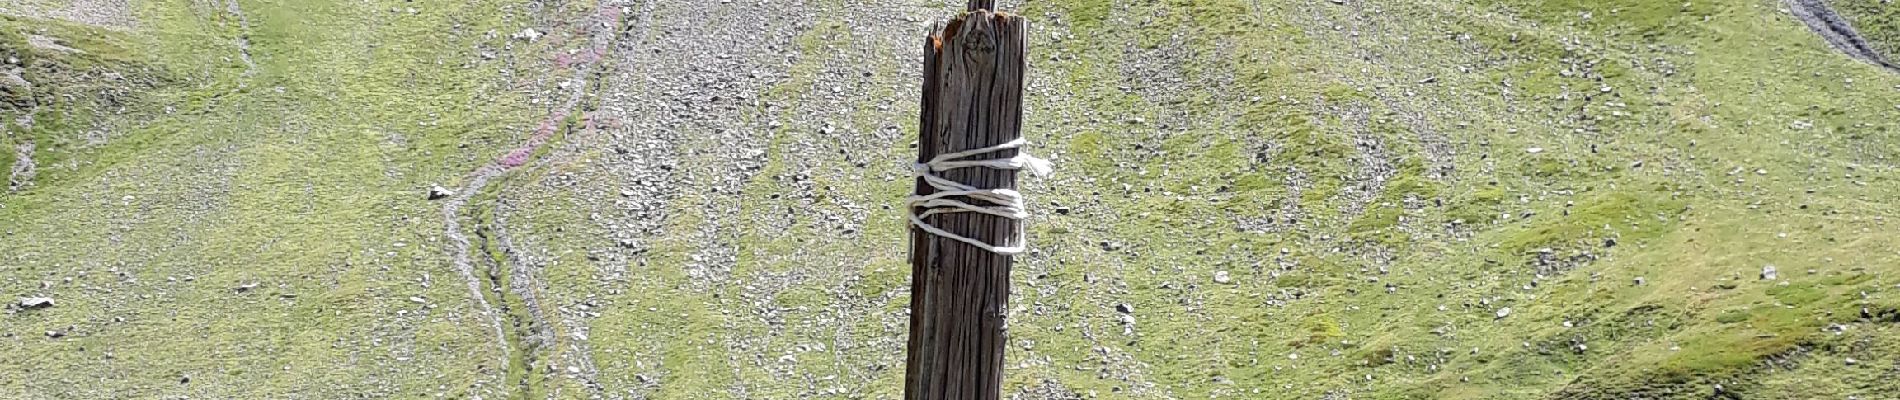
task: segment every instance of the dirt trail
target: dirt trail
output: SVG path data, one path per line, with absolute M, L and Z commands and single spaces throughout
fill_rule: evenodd
M 1829 45 L 1853 58 L 1868 62 L 1900 73 L 1900 65 L 1887 59 L 1850 25 L 1848 21 L 1835 12 L 1824 0 L 1785 0 L 1793 16 L 1800 20 L 1823 38 Z
M 511 347 L 507 342 L 501 319 L 494 313 L 494 308 L 483 293 L 481 280 L 475 274 L 469 255 L 470 241 L 463 235 L 459 217 L 462 207 L 466 204 L 473 193 L 486 186 L 490 180 L 499 175 L 501 169 L 485 166 L 475 172 L 467 184 L 446 202 L 442 211 L 446 226 L 445 232 L 450 241 L 451 262 L 465 281 L 472 299 L 476 300 L 483 316 L 490 322 L 495 333 L 497 347 L 501 349 L 501 360 L 497 365 L 507 366 L 511 358 Z
M 508 172 L 526 164 L 559 132 L 566 130 L 569 119 L 598 86 L 590 83 L 605 66 L 600 62 L 621 37 L 624 18 L 622 1 L 607 1 L 573 25 L 579 29 L 576 35 L 587 40 L 585 48 L 548 55 L 553 61 L 553 74 L 568 73 L 566 78 L 557 79 L 555 95 L 560 99 L 524 142 L 470 173 L 465 183 L 443 206 L 444 231 L 450 242 L 451 263 L 467 284 L 471 296 L 494 331 L 500 355 L 499 366 L 522 364 L 531 367 L 539 350 L 553 341 L 539 300 L 537 275 L 514 249 L 501 213 L 486 226 L 477 219 L 475 232 L 482 237 L 481 247 L 486 251 L 491 243 L 504 255 L 503 259 L 487 260 L 496 263 L 485 277 L 478 274 L 461 219 L 464 207 L 470 206 L 470 200 Z M 506 380 L 519 383 L 519 388 L 504 388 L 532 394 L 536 380 L 523 376 L 508 376 Z M 498 295 L 492 303 L 483 286 L 499 291 L 503 286 L 503 276 L 508 278 L 506 288 L 520 304 L 512 304 L 508 295 Z M 527 337 L 511 339 L 507 326 L 525 327 Z M 496 189 L 494 207 L 503 207 L 501 189 Z
M 30 140 L 15 146 L 15 161 L 12 166 L 9 178 L 9 191 L 17 191 L 31 184 L 36 173 L 36 165 L 33 158 L 35 146 Z
M 246 69 L 241 76 L 247 78 L 255 75 L 256 65 L 252 57 L 249 37 L 252 31 L 248 18 L 239 5 L 238 0 L 226 0 L 226 12 L 237 18 L 240 30 L 235 42 L 238 47 L 240 59 L 245 63 Z M 240 86 L 244 85 L 245 81 L 240 81 Z

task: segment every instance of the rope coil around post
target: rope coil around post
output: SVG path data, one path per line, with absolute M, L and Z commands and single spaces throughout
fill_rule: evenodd
M 944 178 L 933 173 L 952 169 L 976 167 L 1010 170 L 1028 170 L 1036 176 L 1045 176 L 1052 171 L 1052 162 L 1020 152 L 1012 158 L 973 160 L 960 160 L 968 157 L 1027 146 L 1027 140 L 1019 138 L 1008 142 L 994 146 L 938 155 L 927 162 L 912 164 L 912 174 L 922 179 L 937 191 L 927 195 L 912 195 L 906 198 L 906 204 L 911 213 L 909 219 L 911 224 L 930 234 L 959 241 L 996 254 L 1007 255 L 1019 254 L 1025 251 L 1023 243 L 995 245 L 947 231 L 930 224 L 923 219 L 937 214 L 973 212 L 1017 220 L 1027 219 L 1026 203 L 1021 193 L 1010 189 L 982 189 Z M 1020 243 L 1023 233 L 1019 223 L 1015 235 Z M 989 204 L 980 205 L 956 199 L 958 195 L 974 202 Z

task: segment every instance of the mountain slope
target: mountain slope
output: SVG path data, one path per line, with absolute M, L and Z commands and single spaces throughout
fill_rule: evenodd
M 73 12 L 94 2 L 33 2 L 0 22 L 0 50 L 16 58 L 5 116 L 8 172 L 32 159 L 30 182 L 0 196 L 0 295 L 53 297 L 57 305 L 0 314 L 0 365 L 28 366 L 0 380 L 0 397 L 894 398 L 900 394 L 908 283 L 899 200 L 912 186 L 898 162 L 911 158 L 921 37 L 928 20 L 951 15 L 953 5 L 909 0 L 504 2 L 167 0 Z M 1548 2 L 1521 0 L 1153 0 L 1001 2 L 1033 21 L 1026 135 L 1059 174 L 1022 182 L 1032 201 L 1031 253 L 1019 258 L 1010 318 L 1009 396 L 1020 398 L 1873 398 L 1900 390 L 1900 252 L 1895 157 L 1900 155 L 1900 75 L 1837 53 L 1778 0 Z M 1866 37 L 1889 46 L 1862 18 L 1861 3 L 1835 3 Z
M 1900 4 L 1883 0 L 1838 0 L 1828 3 L 1863 36 L 1873 49 L 1890 60 L 1900 55 Z

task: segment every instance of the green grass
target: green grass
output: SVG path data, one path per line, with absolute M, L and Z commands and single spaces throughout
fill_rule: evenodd
M 1838 55 L 1769 0 L 1556 2 L 1501 0 L 1299 2 L 1070 0 L 1024 3 L 1037 30 L 1025 135 L 1058 162 L 1058 176 L 1022 181 L 1036 215 L 1027 226 L 1036 253 L 1018 258 L 1009 327 L 1008 392 L 1046 383 L 1093 398 L 1550 398 L 1707 397 L 1716 382 L 1743 398 L 1872 397 L 1893 392 L 1894 324 L 1860 316 L 1896 314 L 1900 239 L 1887 234 L 1900 217 L 1894 168 L 1900 76 Z M 574 175 L 619 182 L 588 164 L 610 150 L 551 146 L 470 203 L 470 221 L 507 217 L 516 246 L 536 258 L 546 311 L 599 302 L 584 326 L 547 327 L 559 339 L 587 328 L 587 349 L 552 346 L 502 362 L 487 321 L 446 259 L 439 203 L 419 200 L 428 185 L 460 187 L 467 173 L 518 142 L 550 110 L 531 104 L 484 49 L 533 65 L 560 44 L 503 42 L 530 22 L 508 3 L 420 1 L 241 2 L 251 26 L 190 1 L 154 1 L 139 11 L 144 30 L 118 33 L 56 21 L 1 17 L 0 50 L 47 67 L 27 71 L 45 104 L 32 131 L 9 127 L 3 144 L 38 143 L 36 185 L 0 198 L 0 295 L 54 295 L 59 307 L 0 315 L 0 365 L 34 365 L 37 373 L 0 375 L 0 392 L 59 397 L 575 398 L 588 393 L 581 383 L 544 372 L 584 350 L 608 391 L 660 398 L 898 397 L 909 277 L 899 199 L 913 183 L 882 160 L 909 160 L 915 120 L 904 55 L 916 40 L 854 28 L 848 14 L 825 14 L 791 40 L 789 74 L 739 113 L 749 126 L 784 125 L 751 133 L 766 157 L 731 193 L 691 192 L 672 198 L 640 256 L 618 261 L 597 260 L 613 231 L 588 219 L 603 210 L 575 190 L 546 189 Z M 726 165 L 700 152 L 733 144 L 688 129 L 677 152 L 679 166 Z M 1875 2 L 1839 2 L 1863 33 L 1888 43 Z M 56 37 L 85 54 L 52 53 L 24 45 L 26 34 Z M 99 93 L 120 84 L 73 79 L 106 72 L 138 84 L 121 98 Z M 683 188 L 727 185 L 720 175 L 675 173 Z M 251 38 L 254 74 L 235 56 L 238 35 Z M 731 250 L 731 264 L 700 260 L 713 248 Z M 1114 305 L 1133 305 L 1135 323 L 1125 330 Z M 836 102 L 824 94 L 842 83 L 859 94 Z M 688 266 L 724 267 L 718 280 L 696 275 Z M 554 15 L 584 13 L 592 4 L 567 4 Z M 1778 267 L 1780 280 L 1757 279 L 1764 264 Z M 521 349 L 526 331 L 512 328 L 506 342 Z M 508 263 L 491 242 L 484 262 Z M 490 303 L 522 303 L 504 290 Z M 840 12 L 842 1 L 811 6 Z
M 1900 5 L 1879 0 L 1838 0 L 1828 3 L 1848 21 L 1850 25 L 1873 45 L 1876 50 L 1890 61 L 1900 58 Z
M 462 69 L 436 60 L 475 60 L 471 45 L 487 39 L 442 28 L 452 23 L 508 31 L 495 2 L 429 4 L 430 14 L 387 14 L 388 4 L 315 2 L 288 4 L 244 2 L 258 73 L 243 77 L 234 39 L 239 29 L 233 17 L 182 2 L 157 2 L 140 15 L 149 30 L 113 34 L 58 21 L 10 19 L 6 34 L 12 44 L 20 26 L 66 41 L 83 55 L 35 54 L 76 71 L 100 70 L 150 82 L 127 101 L 127 114 L 97 113 L 87 102 L 102 101 L 90 89 L 43 112 L 65 114 L 37 126 L 41 172 L 34 187 L 0 199 L 0 220 L 6 221 L 5 293 L 51 295 L 62 303 L 57 308 L 7 316 L 4 362 L 37 364 L 45 374 L 0 379 L 0 392 L 41 396 L 147 398 L 190 394 L 217 397 L 267 397 L 296 392 L 325 397 L 467 394 L 471 387 L 443 382 L 471 382 L 495 355 L 471 313 L 472 307 L 434 241 L 441 221 L 399 216 L 432 214 L 436 204 L 413 201 L 431 183 L 449 184 L 521 131 L 527 117 L 515 95 L 475 86 L 495 75 L 494 65 Z M 94 128 L 109 131 L 102 142 L 71 146 Z M 47 339 L 48 330 L 67 331 L 67 339 Z M 258 289 L 238 294 L 232 288 L 254 283 Z M 426 306 L 408 301 L 411 295 L 430 300 Z M 431 365 L 428 373 L 416 373 L 412 365 Z
M 124 34 L 103 29 L 61 24 L 53 24 L 34 31 L 11 29 L 0 31 L 0 56 L 17 60 L 20 77 L 35 84 L 25 91 L 10 91 L 0 115 L 7 120 L 0 143 L 6 150 L 0 161 L 0 170 L 10 170 L 14 161 L 13 147 L 30 142 L 35 147 L 34 162 L 42 166 L 33 181 L 53 184 L 67 180 L 74 168 L 48 168 L 85 161 L 86 167 L 116 159 L 105 149 L 99 149 L 96 143 L 130 121 L 150 119 L 151 109 L 158 108 L 136 95 L 170 79 L 122 43 L 128 39 Z M 29 35 L 50 38 L 58 45 L 82 50 L 75 52 L 41 48 L 27 44 Z M 25 26 L 27 19 L 0 15 L 9 26 Z M 22 118 L 31 118 L 34 122 L 30 127 L 14 122 Z
M 1270 195 L 1227 210 L 1273 209 L 1284 168 L 1309 169 L 1316 180 L 1294 200 L 1320 220 L 1309 232 L 1235 234 L 1220 212 L 1199 211 L 1195 202 L 1129 199 L 1099 206 L 1137 219 L 1100 232 L 1052 221 L 1062 229 L 1137 243 L 1141 256 L 1100 261 L 1081 247 L 1045 242 L 1046 249 L 1070 256 L 1082 270 L 1192 266 L 1153 278 L 1130 276 L 1132 303 L 1169 314 L 1179 302 L 1206 303 L 1198 312 L 1215 318 L 1181 326 L 1166 318 L 1154 324 L 1178 346 L 1127 346 L 1158 375 L 1193 371 L 1204 379 L 1160 379 L 1176 396 L 1195 397 L 1220 390 L 1204 377 L 1223 376 L 1242 388 L 1292 386 L 1316 397 L 1319 388 L 1356 388 L 1395 395 L 1517 398 L 1565 393 L 1609 396 L 1653 384 L 1648 377 L 1704 381 L 1750 373 L 1758 359 L 1818 340 L 1817 327 L 1842 318 L 1822 315 L 1851 298 L 1793 283 L 1780 307 L 1763 313 L 1721 314 L 1728 306 L 1762 303 L 1778 297 L 1761 288 L 1699 297 L 1626 286 L 1632 277 L 1694 283 L 1760 267 L 1692 261 L 1706 240 L 1737 248 L 1786 248 L 1771 232 L 1701 231 L 1759 219 L 1801 221 L 1816 212 L 1746 211 L 1766 196 L 1800 193 L 1800 178 L 1744 176 L 1750 185 L 1723 184 L 1733 164 L 1798 165 L 1801 156 L 1853 147 L 1892 149 L 1886 141 L 1785 146 L 1739 134 L 1788 135 L 1785 123 L 1711 127 L 1709 117 L 1754 120 L 1763 115 L 1809 116 L 1812 111 L 1710 89 L 1734 83 L 1689 69 L 1728 71 L 1762 65 L 1727 64 L 1723 55 L 1756 52 L 1728 37 L 1743 20 L 1773 17 L 1745 4 L 1631 4 L 1427 3 L 1411 7 L 1380 3 L 1381 11 L 1407 17 L 1380 18 L 1387 40 L 1411 33 L 1410 51 L 1385 51 L 1387 66 L 1331 56 L 1339 51 L 1299 51 L 1288 46 L 1338 46 L 1350 43 L 1287 30 L 1312 14 L 1333 16 L 1344 8 L 1263 5 L 1261 9 L 1218 2 L 1114 5 L 1114 15 L 1171 15 L 1184 25 L 1119 31 L 1080 22 L 1068 27 L 1083 40 L 1065 40 L 1056 48 L 1089 60 L 1049 66 L 1079 82 L 1124 82 L 1095 65 L 1114 65 L 1130 35 L 1189 34 L 1197 54 L 1216 54 L 1215 44 L 1255 50 L 1194 59 L 1202 72 L 1228 68 L 1251 84 L 1230 103 L 1178 108 L 1196 120 L 1241 121 L 1215 130 L 1237 134 L 1292 131 L 1266 168 L 1248 166 L 1259 179 L 1232 178 L 1246 193 Z M 1366 212 L 1357 216 L 1330 215 L 1355 149 L 1339 133 L 1343 121 L 1310 114 L 1292 102 L 1313 99 L 1370 106 L 1374 115 L 1423 111 L 1457 142 L 1459 176 L 1443 181 L 1425 178 L 1407 128 L 1372 126 L 1399 158 L 1398 172 Z M 1322 294 L 1275 309 L 1222 301 L 1219 287 L 1175 293 L 1136 283 L 1153 279 L 1193 282 L 1232 259 L 1260 259 L 1278 247 L 1337 246 L 1317 239 L 1328 235 L 1364 239 L 1356 244 L 1399 250 L 1392 275 L 1378 276 L 1403 288 L 1389 296 L 1357 273 L 1367 262 L 1350 258 L 1299 264 L 1269 287 L 1304 289 Z M 1352 357 L 1302 357 L 1307 367 L 1254 375 L 1237 366 L 1182 364 L 1169 354 L 1218 352 L 1250 330 L 1272 337 L 1274 346 L 1247 344 L 1244 359 L 1285 361 L 1289 346 L 1339 349 Z M 1354 70 L 1402 67 L 1426 72 L 1388 72 L 1437 77 L 1436 87 L 1392 79 L 1407 90 L 1473 89 L 1488 96 L 1443 98 L 1429 106 L 1379 102 L 1374 95 Z M 1546 355 L 1517 346 L 1520 337 L 1563 343 L 1579 334 L 1521 325 L 1606 318 L 1643 303 L 1685 322 L 1648 329 L 1649 320 L 1615 319 L 1581 333 L 1592 349 L 1580 357 L 1559 350 Z M 1234 166 L 1232 161 L 1166 152 L 1143 163 L 1153 180 L 1191 177 Z M 1068 142 L 1071 153 L 1127 159 L 1128 153 L 1109 150 L 1155 139 L 1085 130 Z M 1847 62 L 1801 34 L 1799 25 L 1782 23 L 1787 38 L 1802 39 L 1800 57 L 1849 68 L 1857 81 L 1891 82 L 1894 78 Z M 1874 83 L 1839 101 L 1804 98 L 1793 103 L 1876 112 L 1893 104 L 1893 93 Z M 1565 275 L 1537 279 L 1526 272 L 1538 249 L 1597 257 Z M 1085 92 L 1083 109 L 1145 113 L 1169 101 Z M 1433 373 L 1420 364 L 1388 363 L 1389 355 L 1476 347 L 1479 357 L 1448 356 Z M 1113 163 L 1091 158 L 1064 165 L 1080 176 L 1142 179 Z M 1478 43 L 1495 46 L 1473 55 L 1446 50 L 1462 46 L 1427 29 L 1435 24 L 1475 35 Z M 1456 311 L 1480 298 L 1502 298 L 1518 312 L 1494 324 L 1490 308 Z M 1416 229 L 1452 221 L 1476 233 L 1471 243 Z M 1223 326 L 1222 318 L 1264 314 L 1276 327 Z M 1479 58 L 1508 60 L 1473 74 L 1445 71 Z M 1191 129 L 1159 142 L 1220 143 Z M 1865 205 L 1851 193 L 1805 196 L 1803 202 L 1841 201 Z M 1114 382 L 1064 380 L 1078 391 L 1114 389 Z M 1657 57 L 1678 66 L 1674 72 L 1622 61 Z M 1431 275 L 1459 276 L 1477 286 L 1448 289 Z M 1408 196 L 1436 205 L 1417 210 L 1375 205 L 1400 203 Z M 1051 5 L 1058 12 L 1085 14 L 1101 4 Z M 1378 384 L 1342 381 L 1338 373 L 1379 375 Z M 1558 73 L 1574 61 L 1598 63 L 1589 72 Z M 1843 260 L 1888 260 L 1892 255 L 1875 252 Z M 1449 323 L 1455 337 L 1424 332 Z M 1790 76 L 1785 95 L 1810 80 Z M 1661 90 L 1655 95 L 1628 93 L 1647 84 Z M 1557 42 L 1575 34 L 1587 39 L 1582 46 Z M 1680 351 L 1653 351 L 1665 342 L 1679 343 Z M 1544 365 L 1567 374 L 1514 368 Z M 1851 227 L 1807 227 L 1846 234 Z M 1876 123 L 1842 132 L 1887 129 Z M 1450 316 L 1431 309 L 1440 303 L 1452 306 Z M 1133 38 L 1138 48 L 1164 40 Z M 1830 186 L 1852 193 L 1872 186 Z M 1348 325 L 1342 335 L 1318 326 Z M 1520 288 L 1534 279 L 1542 283 L 1532 292 Z M 1633 354 L 1666 354 L 1625 362 Z M 1605 237 L 1618 240 L 1615 248 L 1602 248 Z M 1785 76 L 1761 70 L 1749 76 Z

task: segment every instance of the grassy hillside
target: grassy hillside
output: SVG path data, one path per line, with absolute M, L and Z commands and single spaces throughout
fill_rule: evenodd
M 156 0 L 122 9 L 58 0 L 0 8 L 1 168 L 17 183 L 0 195 L 0 296 L 54 298 L 54 307 L 0 313 L 0 365 L 21 366 L 0 378 L 2 398 L 894 398 L 900 394 L 908 283 L 901 198 L 912 186 L 897 162 L 911 158 L 924 21 L 952 14 L 948 3 L 907 0 L 821 0 L 797 2 Z M 1032 201 L 1031 252 L 1017 259 L 1005 396 L 1017 398 L 1875 398 L 1900 390 L 1900 171 L 1900 74 L 1842 56 L 1772 0 L 1550 2 L 1523 0 L 1062 0 L 1001 3 L 1031 18 L 1033 59 L 1025 135 L 1059 173 L 1022 182 Z M 1833 3 L 1873 42 L 1893 46 L 1880 22 L 1878 1 Z
M 1876 0 L 1840 0 L 1832 4 L 1874 47 L 1890 60 L 1900 58 L 1900 5 L 1890 1 Z
M 437 206 L 412 200 L 427 183 L 447 181 L 493 153 L 536 114 L 522 94 L 502 85 L 503 60 L 485 61 L 477 53 L 506 43 L 483 32 L 518 25 L 500 2 L 441 2 L 430 13 L 393 11 L 386 4 L 307 2 L 229 5 L 216 2 L 158 1 L 138 11 L 142 31 L 111 31 L 58 20 L 6 19 L 7 51 L 23 55 L 38 104 L 32 128 L 9 126 L 9 142 L 36 144 L 37 175 L 30 186 L 0 198 L 2 289 L 9 296 L 52 296 L 55 308 L 6 314 L 0 362 L 23 371 L 0 379 L 0 398 L 284 397 L 335 398 L 469 392 L 499 352 L 475 325 L 459 278 L 439 267 L 441 220 L 426 218 Z M 76 52 L 21 45 L 23 36 L 51 36 Z M 142 85 L 96 81 L 103 75 Z

